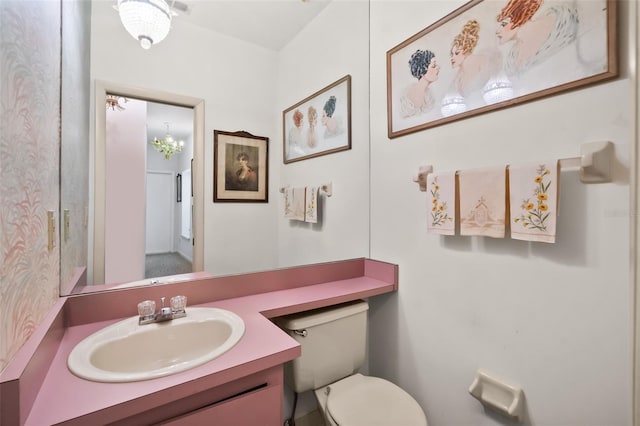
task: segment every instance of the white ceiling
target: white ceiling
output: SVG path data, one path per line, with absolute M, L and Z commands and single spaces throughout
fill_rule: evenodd
M 186 13 L 180 13 L 174 17 L 174 25 L 183 21 L 277 51 L 281 49 L 327 6 L 332 0 L 186 0 L 179 0 L 190 8 Z
M 169 126 L 169 131 L 174 138 L 178 140 L 190 140 L 193 133 L 193 108 L 182 107 L 152 102 L 147 102 L 147 128 L 148 138 L 152 139 L 155 137 L 161 138 L 167 133 L 167 122 Z
M 194 25 L 252 43 L 278 52 L 329 4 L 332 0 L 175 0 L 175 9 L 176 14 L 172 19 L 172 28 L 167 37 L 171 37 L 171 32 L 178 30 L 185 22 Z M 116 9 L 117 0 L 92 0 L 93 13 L 113 15 L 114 19 L 118 19 L 118 13 Z M 170 6 L 174 0 L 165 0 Z M 186 12 L 181 10 L 186 5 Z

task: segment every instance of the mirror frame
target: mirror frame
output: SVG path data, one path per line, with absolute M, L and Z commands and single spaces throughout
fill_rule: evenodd
M 92 283 L 105 284 L 113 284 L 104 282 L 105 278 L 105 249 L 106 177 L 106 162 L 98 160 L 106 158 L 106 110 L 105 106 L 107 93 L 149 101 L 193 108 L 194 112 L 193 133 L 193 140 L 194 144 L 192 173 L 193 185 L 193 218 L 192 225 L 193 251 L 192 272 L 199 272 L 204 270 L 204 124 L 204 99 L 155 90 L 133 87 L 96 79 L 95 86 L 94 106 L 95 126 L 94 130 L 95 140 L 94 165 L 94 208 L 93 215 L 94 219 L 93 234 L 93 276 Z

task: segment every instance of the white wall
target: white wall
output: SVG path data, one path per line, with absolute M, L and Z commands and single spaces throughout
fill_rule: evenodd
M 93 14 L 92 29 L 91 63 L 92 81 L 103 80 L 129 86 L 153 89 L 205 99 L 205 215 L 204 269 L 215 274 L 236 273 L 277 267 L 275 244 L 277 230 L 274 226 L 277 196 L 278 166 L 281 161 L 277 149 L 270 149 L 270 182 L 277 182 L 270 186 L 269 203 L 213 203 L 213 130 L 235 131 L 244 130 L 256 135 L 268 137 L 273 145 L 276 138 L 275 82 L 276 76 L 276 53 L 235 39 L 216 34 L 186 23 L 177 18 L 173 21 L 170 36 L 146 52 L 124 30 L 109 2 L 94 3 L 94 10 L 101 8 L 101 13 Z
M 333 194 L 329 199 L 324 195 L 320 199 L 321 219 L 317 225 L 284 219 L 284 198 L 280 193 L 274 201 L 278 208 L 278 238 L 279 266 L 284 266 L 368 256 L 369 226 L 368 206 L 369 202 L 369 116 L 368 112 L 369 70 L 368 38 L 369 4 L 364 1 L 334 1 L 291 42 L 279 54 L 277 113 L 278 135 L 273 145 L 281 170 L 280 180 L 274 181 L 271 187 L 318 185 L 331 182 L 333 186 Z M 351 75 L 352 125 L 352 149 L 283 165 L 282 112 L 348 74 Z
M 621 77 L 616 80 L 389 140 L 386 135 L 386 51 L 462 5 L 463 1 L 375 1 L 371 2 L 371 257 L 400 264 L 400 292 L 370 300 L 370 372 L 393 380 L 410 392 L 426 411 L 430 425 L 498 425 L 506 422 L 490 415 L 466 392 L 479 367 L 521 384 L 526 395 L 527 415 L 524 424 L 549 425 L 627 425 L 631 423 L 631 329 L 629 259 L 629 156 L 632 121 L 629 111 L 631 85 L 626 64 L 627 24 L 623 18 L 619 32 L 622 45 Z M 421 165 L 433 164 L 436 170 L 453 170 L 579 156 L 581 142 L 607 140 L 615 142 L 614 182 L 606 184 L 581 185 L 575 171 L 562 173 L 560 211 L 557 242 L 552 245 L 476 237 L 444 237 L 426 234 L 427 199 L 411 179 Z M 621 17 L 625 17 L 626 2 L 621 2 Z

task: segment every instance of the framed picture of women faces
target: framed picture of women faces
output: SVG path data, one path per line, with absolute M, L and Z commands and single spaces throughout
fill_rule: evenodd
M 567 1 L 561 0 L 473 0 L 391 49 L 387 53 L 387 102 L 388 136 L 394 138 L 473 116 L 508 107 L 617 77 L 616 0 Z
M 292 106 L 283 112 L 283 162 L 286 164 L 328 154 L 351 149 L 351 76 L 347 75 Z
M 231 132 L 214 130 L 214 202 L 268 202 L 268 138 L 254 135 L 245 131 Z

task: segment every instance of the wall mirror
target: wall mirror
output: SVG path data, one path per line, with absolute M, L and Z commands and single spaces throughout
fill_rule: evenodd
M 63 2 L 61 206 L 60 211 L 61 295 L 111 289 L 120 279 L 105 274 L 104 237 L 125 232 L 134 218 L 147 217 L 132 201 L 111 204 L 104 195 L 112 184 L 105 161 L 107 137 L 106 99 L 109 94 L 193 110 L 193 166 L 180 165 L 172 176 L 174 187 L 190 173 L 193 184 L 192 233 L 192 270 L 219 276 L 358 257 L 369 256 L 368 214 L 369 136 L 368 100 L 369 2 L 320 0 L 309 2 L 297 0 L 234 1 L 198 0 L 175 2 L 177 10 L 166 39 L 146 51 L 124 30 L 113 0 L 67 1 Z M 333 155 L 285 166 L 282 162 L 282 110 L 346 73 L 353 76 L 353 149 L 342 155 Z M 263 206 L 213 202 L 213 130 L 248 132 L 269 137 L 270 201 Z M 323 184 L 328 181 L 334 182 L 334 194 L 330 200 L 323 200 L 323 222 L 316 225 L 293 223 L 282 218 L 281 186 Z M 110 230 L 106 216 L 108 208 L 122 212 L 122 218 Z M 183 193 L 179 215 L 186 214 L 182 207 L 191 201 Z M 261 20 L 247 20 L 247 9 Z M 120 162 L 120 170 L 129 170 L 127 163 Z M 138 253 L 135 258 L 143 259 L 146 253 Z M 356 60 L 350 52 L 361 52 Z

